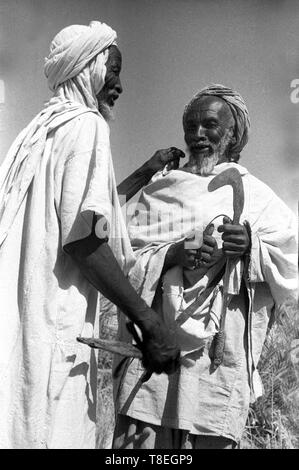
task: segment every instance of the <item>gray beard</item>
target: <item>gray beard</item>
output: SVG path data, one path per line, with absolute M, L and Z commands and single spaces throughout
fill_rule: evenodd
M 102 102 L 98 103 L 98 108 L 101 115 L 102 115 L 106 122 L 110 122 L 115 120 L 115 117 L 111 107 L 106 103 L 105 102 Z
M 212 173 L 212 172 L 214 168 L 217 164 L 219 160 L 219 153 L 218 151 L 210 155 L 206 155 L 204 154 L 200 156 L 195 157 L 191 156 L 190 159 L 188 166 L 189 167 L 191 172 L 195 174 L 198 174 L 202 176 L 206 176 Z
M 220 144 L 213 154 L 209 156 L 209 153 L 205 153 L 196 156 L 190 155 L 190 159 L 188 165 L 192 173 L 198 174 L 202 176 L 207 176 L 211 174 L 218 162 L 223 159 L 226 155 L 226 151 L 228 147 L 231 137 L 231 133 L 229 129 L 221 140 Z

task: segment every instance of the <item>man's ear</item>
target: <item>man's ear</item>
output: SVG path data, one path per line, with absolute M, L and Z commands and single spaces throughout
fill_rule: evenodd
M 231 129 L 230 145 L 231 146 L 235 145 L 237 141 L 236 137 L 235 136 L 234 129 Z

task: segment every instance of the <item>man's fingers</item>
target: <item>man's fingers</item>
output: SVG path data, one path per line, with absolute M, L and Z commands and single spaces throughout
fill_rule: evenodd
M 223 219 L 223 224 L 232 224 L 232 220 L 227 216 L 224 216 Z
M 214 229 L 214 225 L 215 224 L 211 223 L 205 228 L 204 233 L 204 241 L 206 236 L 211 236 L 213 233 Z
M 198 250 L 196 249 L 185 249 L 185 252 L 186 256 L 196 256 L 198 254 Z
M 215 247 L 217 243 L 215 238 L 213 236 L 209 235 L 204 235 L 203 240 L 203 248 L 206 245 L 208 245 L 214 248 Z
M 176 356 L 165 361 L 160 362 L 156 360 L 150 359 L 145 356 L 143 357 L 142 362 L 143 367 L 146 369 L 149 375 L 150 376 L 153 372 L 157 374 L 165 373 L 170 374 L 174 373 L 178 368 L 180 364 L 180 351 Z M 147 379 L 150 378 L 149 376 Z
M 201 258 L 201 262 L 205 263 L 209 263 L 211 260 L 211 254 L 203 252 L 202 253 Z
M 179 166 L 180 160 L 181 159 L 177 158 L 175 159 L 174 159 L 168 162 L 167 166 L 167 170 L 169 171 L 175 169 L 177 169 Z
M 174 161 L 179 163 L 180 158 L 184 158 L 185 156 L 184 152 L 174 147 L 172 147 L 161 152 L 163 152 L 164 153 L 163 158 L 164 156 L 165 163 Z
M 214 246 L 204 245 L 203 245 L 201 249 L 201 255 L 206 254 L 207 254 L 211 255 L 214 251 Z
M 225 234 L 222 236 L 222 240 L 226 243 L 230 243 L 238 245 L 243 245 L 247 244 L 245 242 L 244 236 L 232 234 Z
M 171 147 L 170 150 L 172 152 L 173 158 L 178 158 L 176 159 L 185 158 L 185 153 L 179 149 L 175 147 Z
M 194 266 L 195 264 L 195 256 L 191 256 L 189 257 L 187 256 L 185 257 L 184 266 L 190 268 Z
M 240 257 L 240 253 L 239 253 L 235 251 L 225 251 L 225 256 L 227 257 L 236 258 Z
M 244 244 L 240 245 L 234 244 L 236 243 L 224 242 L 223 245 L 223 251 L 227 254 L 228 251 L 237 253 L 241 253 L 244 251 L 245 247 L 245 245 Z
M 172 359 L 170 359 L 166 365 L 165 364 L 164 370 L 167 374 L 171 374 L 175 372 L 178 369 L 180 365 L 180 352 L 178 352 L 176 356 Z
M 239 224 L 238 225 L 228 224 L 229 223 L 221 225 L 218 228 L 218 232 L 228 233 L 228 232 L 236 234 L 244 233 L 244 226 Z

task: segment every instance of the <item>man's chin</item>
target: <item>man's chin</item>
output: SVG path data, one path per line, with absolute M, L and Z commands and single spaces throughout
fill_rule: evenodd
M 98 108 L 100 113 L 107 122 L 114 121 L 115 119 L 114 113 L 112 107 L 107 104 L 108 103 L 103 102 L 101 104 L 100 102 Z
M 211 156 L 209 152 L 201 152 L 200 154 L 196 152 L 196 155 L 192 154 L 190 157 L 190 163 L 191 171 L 202 176 L 207 176 L 212 173 L 219 159 L 218 153 L 213 153 Z
M 202 160 L 213 156 L 213 153 L 208 149 L 207 149 L 200 151 L 192 150 L 191 154 L 190 152 L 190 156 L 194 162 L 195 161 L 201 162 Z

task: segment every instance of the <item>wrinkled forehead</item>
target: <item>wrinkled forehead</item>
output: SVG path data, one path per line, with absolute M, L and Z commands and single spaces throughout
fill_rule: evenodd
M 191 118 L 194 119 L 199 119 L 203 117 L 208 118 L 213 117 L 225 122 L 230 125 L 234 124 L 234 120 L 233 115 L 229 106 L 222 98 L 213 96 L 203 96 L 193 101 L 187 112 L 184 117 L 184 123 Z

